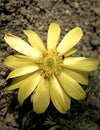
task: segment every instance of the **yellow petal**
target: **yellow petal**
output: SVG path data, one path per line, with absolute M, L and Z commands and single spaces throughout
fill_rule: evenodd
M 66 112 L 70 107 L 70 98 L 65 92 L 60 85 L 55 76 L 53 76 L 50 80 L 50 93 L 51 99 L 54 105 L 58 111 L 62 113 L 66 113 Z
M 21 84 L 23 84 L 24 80 L 28 80 L 26 79 L 32 75 L 34 74 L 31 73 L 29 74 L 17 77 L 11 80 L 13 81 L 11 82 L 10 86 L 7 87 L 7 90 L 12 90 L 20 88 Z
M 63 65 L 64 63 L 64 67 L 74 70 L 87 71 L 91 71 L 96 70 L 98 65 L 98 61 L 95 59 L 91 58 L 77 57 L 68 57 L 70 58 L 65 58 L 64 61 Z
M 76 81 L 66 74 L 67 73 L 62 72 L 61 74 L 57 76 L 58 80 L 59 80 L 61 85 L 68 95 L 77 100 L 80 100 L 85 98 L 86 97 L 86 93 L 85 92 L 82 88 Z
M 88 83 L 88 76 L 87 72 L 79 71 L 66 69 L 63 71 L 72 78 L 79 83 L 87 85 Z
M 65 55 L 64 53 L 64 57 L 66 57 L 75 53 L 76 51 L 77 53 L 77 49 L 75 48 L 70 49 Z
M 13 55 L 15 56 L 11 55 L 7 57 L 3 63 L 8 66 L 14 68 L 16 68 L 26 66 L 34 64 L 34 61 L 28 57 L 27 56 L 19 55 Z
M 20 83 L 20 87 L 18 93 L 18 99 L 21 105 L 22 105 L 23 101 L 29 96 L 30 96 L 30 94 L 34 91 L 38 84 L 41 78 L 40 73 L 37 72 L 35 73 L 26 79 L 22 82 Z
M 36 32 L 29 30 L 23 30 L 26 35 L 27 35 L 29 43 L 35 48 L 39 51 L 43 53 L 44 52 L 46 52 L 46 50 L 45 46 L 42 41 L 41 39 Z
M 57 53 L 58 51 L 60 55 L 62 55 L 66 53 L 77 44 L 80 40 L 83 34 L 83 32 L 81 28 L 79 27 L 77 27 L 73 29 L 68 33 L 67 33 L 61 42 L 58 46 L 57 49 Z
M 33 65 L 24 66 L 24 67 L 17 68 L 10 73 L 7 78 L 7 79 L 12 78 L 13 78 L 24 75 L 30 73 L 34 72 L 40 68 L 38 66 L 33 64 Z
M 33 108 L 36 113 L 41 114 L 39 113 L 44 113 L 48 106 L 50 102 L 50 96 L 49 87 L 49 83 L 47 79 L 42 78 L 39 83 L 35 91 L 33 98 Z
M 7 43 L 14 49 L 19 52 L 30 57 L 34 59 L 37 59 L 40 55 L 40 53 L 29 45 L 29 44 L 20 38 L 14 35 L 10 34 L 6 34 L 4 38 Z
M 56 48 L 59 38 L 61 30 L 58 24 L 54 23 L 51 23 L 49 27 L 47 39 L 47 49 L 50 51 Z

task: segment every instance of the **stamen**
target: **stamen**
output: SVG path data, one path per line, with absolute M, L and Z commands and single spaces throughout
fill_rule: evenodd
M 49 78 L 54 74 L 59 74 L 60 73 L 62 69 L 63 58 L 64 57 L 60 56 L 59 55 L 56 51 L 52 51 L 52 54 L 51 52 L 44 54 L 44 56 L 39 59 L 38 64 L 40 68 L 41 74 L 42 75 L 44 75 L 44 78 Z

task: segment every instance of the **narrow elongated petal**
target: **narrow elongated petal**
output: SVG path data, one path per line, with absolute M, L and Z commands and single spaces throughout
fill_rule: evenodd
M 30 65 L 35 64 L 33 60 L 26 56 L 20 55 L 13 55 L 15 56 L 11 55 L 9 56 L 5 59 L 4 64 L 10 67 L 15 68 L 26 66 Z
M 24 33 L 27 35 L 29 43 L 35 48 L 39 51 L 43 53 L 44 52 L 46 52 L 46 50 L 45 46 L 42 41 L 41 39 L 36 32 L 29 30 L 24 30 Z
M 17 68 L 10 73 L 7 78 L 7 79 L 12 78 L 13 78 L 24 75 L 30 73 L 34 72 L 40 68 L 36 65 L 27 65 L 29 66 L 25 66 L 23 67 Z
M 14 49 L 19 52 L 30 57 L 34 59 L 37 59 L 40 55 L 40 53 L 29 45 L 29 44 L 20 38 L 14 35 L 10 34 L 6 34 L 4 38 L 7 43 Z
M 21 82 L 20 87 L 18 93 L 18 99 L 21 105 L 22 105 L 23 101 L 34 91 L 38 84 L 41 78 L 40 73 L 37 72 L 35 73 L 26 79 L 25 78 L 24 82 Z
M 30 77 L 34 74 L 31 73 L 26 75 L 25 75 L 14 78 L 13 78 L 11 83 L 10 86 L 7 87 L 7 90 L 14 90 L 20 88 L 20 85 L 21 87 L 24 81 L 24 80 L 28 80 L 26 79 Z
M 50 102 L 50 96 L 49 87 L 49 83 L 47 79 L 42 78 L 39 83 L 35 91 L 33 98 L 33 108 L 35 112 L 39 114 L 45 112 L 45 111 L 47 108 Z
M 61 86 L 62 84 L 63 89 L 65 90 L 68 95 L 77 100 L 80 100 L 85 98 L 86 97 L 86 93 L 85 92 L 82 88 L 76 81 L 66 74 L 67 73 L 62 72 L 58 77 L 57 75 L 58 81 L 59 79 Z
M 75 53 L 76 51 L 77 53 L 77 49 L 75 48 L 70 49 L 67 53 L 64 54 L 65 58 L 66 57 L 71 55 Z
M 77 27 L 73 29 L 65 35 L 65 36 L 62 40 L 60 44 L 59 44 L 57 48 L 57 52 L 59 52 L 61 56 L 62 55 L 66 53 L 77 44 L 80 40 L 83 34 L 83 32 L 81 28 L 79 27 Z
M 97 69 L 98 64 L 99 64 L 97 60 L 91 58 L 77 57 L 68 57 L 70 58 L 65 58 L 64 61 L 63 65 L 64 63 L 64 67 L 74 70 L 87 71 L 92 71 Z
M 70 107 L 70 98 L 65 92 L 60 85 L 55 76 L 53 76 L 50 80 L 50 93 L 51 99 L 53 103 L 57 110 L 61 112 L 62 113 L 66 113 L 66 112 Z
M 61 30 L 58 24 L 54 23 L 51 23 L 49 27 L 47 39 L 47 48 L 49 51 L 55 49 L 57 45 L 59 38 Z
M 87 72 L 79 71 L 67 69 L 66 69 L 63 71 L 73 79 L 79 83 L 87 85 L 88 83 L 88 76 Z

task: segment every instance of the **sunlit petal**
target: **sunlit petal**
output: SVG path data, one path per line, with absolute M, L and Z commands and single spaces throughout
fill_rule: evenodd
M 20 88 L 21 85 L 22 87 L 21 83 L 22 85 L 24 81 L 25 80 L 33 74 L 31 73 L 26 75 L 25 75 L 14 78 L 13 78 L 11 83 L 10 86 L 7 87 L 7 90 L 12 90 Z
M 65 92 L 60 85 L 55 76 L 53 76 L 50 80 L 50 93 L 51 99 L 53 103 L 57 110 L 61 112 L 62 113 L 66 113 L 66 112 L 70 107 L 70 98 Z
M 49 27 L 47 39 L 47 48 L 49 51 L 55 49 L 57 45 L 59 38 L 61 29 L 60 29 L 59 25 L 55 23 L 51 23 Z
M 99 63 L 98 62 L 98 61 L 92 58 L 77 57 L 76 57 L 68 57 L 70 58 L 65 58 L 64 61 L 64 63 L 63 63 L 65 67 L 73 70 L 88 71 L 86 72 L 96 70 Z
M 77 44 L 80 40 L 83 34 L 83 32 L 81 28 L 79 27 L 77 27 L 73 29 L 67 33 L 61 42 L 58 46 L 57 48 L 57 52 L 61 53 L 59 54 L 62 55 L 66 53 Z
M 79 83 L 87 85 L 88 83 L 88 76 L 87 72 L 79 71 L 67 69 L 65 69 L 64 72 L 72 78 Z
M 5 59 L 4 64 L 10 67 L 14 68 L 23 67 L 23 62 L 24 64 L 24 66 L 26 66 L 30 65 L 35 64 L 33 60 L 26 56 L 20 55 L 13 55 L 15 56 L 11 55 L 9 56 Z
M 36 65 L 27 65 L 29 66 L 25 66 L 23 67 L 17 68 L 10 73 L 7 78 L 7 79 L 12 78 L 13 78 L 24 75 L 29 73 L 34 72 L 40 68 Z
M 57 76 L 58 80 L 59 80 L 61 85 L 62 85 L 63 89 L 65 90 L 68 95 L 77 100 L 80 100 L 85 98 L 86 97 L 86 93 L 85 92 L 79 84 L 73 79 L 65 73 L 63 72 L 61 72 L 61 74 Z
M 6 34 L 4 38 L 7 43 L 14 49 L 19 52 L 30 57 L 34 59 L 37 59 L 40 55 L 40 53 L 29 45 L 29 44 L 20 38 L 14 35 L 10 34 Z
M 64 57 L 70 56 L 71 55 L 75 53 L 76 51 L 77 53 L 77 49 L 75 48 L 70 49 L 66 54 L 65 52 Z
M 25 78 L 24 82 L 21 82 L 20 86 L 21 85 L 18 92 L 18 99 L 21 105 L 22 105 L 23 101 L 34 91 L 38 84 L 41 78 L 40 73 L 37 72 L 35 73 L 26 79 Z
M 46 50 L 45 46 L 42 41 L 38 34 L 36 32 L 29 30 L 24 30 L 24 33 L 27 35 L 29 43 L 35 48 L 39 51 L 43 53 L 47 51 Z
M 35 112 L 40 114 L 41 113 L 45 112 L 45 111 L 47 108 L 50 102 L 50 96 L 49 87 L 49 83 L 47 79 L 42 78 L 39 83 L 34 94 L 33 99 L 33 108 Z

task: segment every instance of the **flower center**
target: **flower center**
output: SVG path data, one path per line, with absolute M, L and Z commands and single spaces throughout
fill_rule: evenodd
M 54 63 L 55 65 L 55 61 L 52 57 L 48 57 L 46 60 L 47 66 L 49 67 L 53 67 Z
M 63 59 L 61 55 L 60 57 L 56 51 L 52 51 L 52 52 L 53 53 L 49 52 L 43 55 L 44 56 L 40 58 L 38 62 L 38 64 L 40 68 L 41 75 L 45 76 L 43 77 L 45 78 L 49 78 L 54 74 L 59 74 L 61 72 L 62 68 Z

